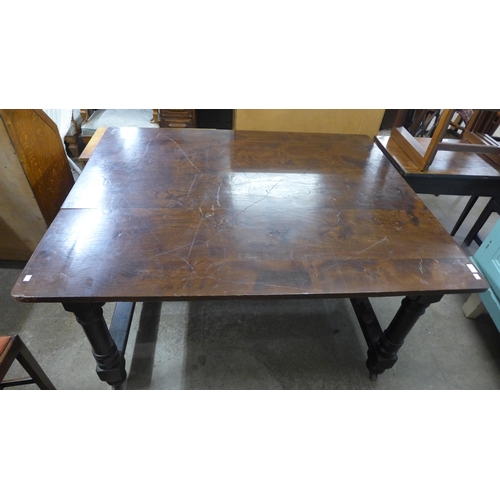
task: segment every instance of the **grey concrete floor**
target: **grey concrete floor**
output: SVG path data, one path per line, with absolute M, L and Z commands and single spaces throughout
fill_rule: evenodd
M 137 304 L 126 354 L 128 377 L 123 389 L 379 389 L 500 389 L 500 335 L 489 315 L 483 315 L 474 320 L 465 318 L 461 308 L 468 295 L 447 295 L 439 303 L 431 306 L 407 338 L 395 367 L 371 382 L 365 364 L 367 348 L 349 300 L 232 300 Z M 10 293 L 24 263 L 0 261 L 0 333 L 19 334 L 58 389 L 110 390 L 109 386 L 98 379 L 89 344 L 73 317 L 57 304 L 24 304 L 12 300 Z M 422 195 L 423 200 L 449 232 L 467 201 L 466 197 Z M 383 329 L 388 325 L 402 298 L 380 298 L 371 300 Z M 454 238 L 460 245 L 487 200 L 481 198 Z M 480 234 L 485 237 L 499 217 L 493 214 Z M 8 377 L 23 376 L 22 367 L 14 365 Z M 105 319 L 111 320 L 114 304 L 105 304 Z M 469 248 L 462 246 L 466 253 L 472 254 L 479 248 L 473 242 Z M 35 385 L 6 390 L 37 389 Z

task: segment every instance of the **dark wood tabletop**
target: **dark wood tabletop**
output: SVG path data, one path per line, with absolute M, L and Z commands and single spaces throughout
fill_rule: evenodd
M 487 289 L 487 281 L 469 269 L 470 261 L 372 141 L 367 136 L 233 131 L 109 128 L 105 134 L 60 211 L 14 287 L 12 295 L 20 301 L 57 302 L 183 300 L 197 298 L 286 296 L 349 297 L 473 292 Z

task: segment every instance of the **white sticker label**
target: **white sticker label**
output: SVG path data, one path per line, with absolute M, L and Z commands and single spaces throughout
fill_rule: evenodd
M 481 280 L 481 278 L 478 274 L 474 274 L 474 276 L 477 280 Z
M 467 266 L 472 273 L 478 273 L 478 270 L 471 264 L 467 264 Z
M 32 277 L 32 275 L 26 275 L 23 280 L 25 282 L 31 281 L 30 280 Z

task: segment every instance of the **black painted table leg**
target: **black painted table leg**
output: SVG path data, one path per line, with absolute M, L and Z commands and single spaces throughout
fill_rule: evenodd
M 76 320 L 82 327 L 91 345 L 93 354 L 97 364 L 96 370 L 99 378 L 112 386 L 120 386 L 126 379 L 125 361 L 123 356 L 119 351 L 110 333 L 103 315 L 102 307 L 103 303 L 63 303 L 64 309 L 75 314 Z
M 419 318 L 425 311 L 430 304 L 438 302 L 443 296 L 413 296 L 404 298 L 398 311 L 389 326 L 382 334 L 379 340 L 374 344 L 369 347 L 367 365 L 371 376 L 380 374 L 394 365 L 398 359 L 397 353 L 403 344 L 406 337 Z
M 495 212 L 500 213 L 500 199 L 496 198 L 492 198 L 487 204 L 474 224 L 464 240 L 464 245 L 469 246 L 473 240 L 479 245 L 481 245 L 482 241 L 478 234 L 492 213 Z
M 477 196 L 471 196 L 455 225 L 450 233 L 451 236 L 454 236 L 467 216 L 468 215 L 475 204 L 479 197 Z

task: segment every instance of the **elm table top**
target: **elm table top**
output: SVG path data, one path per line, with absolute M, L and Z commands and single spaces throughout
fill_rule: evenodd
M 371 140 L 367 136 L 208 130 L 109 128 L 12 291 L 18 301 L 59 302 L 179 300 L 236 297 L 358 297 L 477 292 L 489 288 L 486 279 L 471 272 L 469 259 Z

